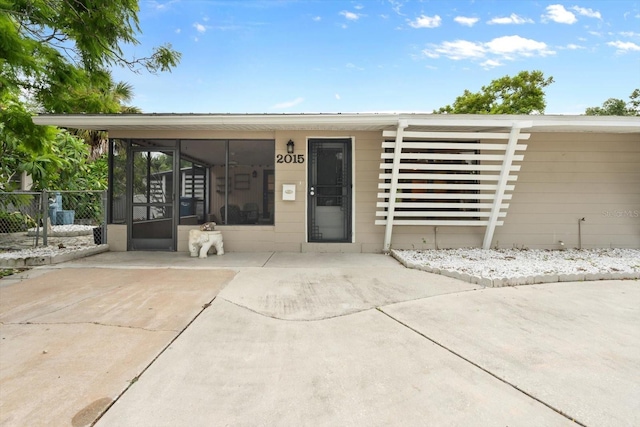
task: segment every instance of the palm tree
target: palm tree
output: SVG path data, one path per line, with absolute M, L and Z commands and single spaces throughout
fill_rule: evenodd
M 110 72 L 106 72 L 98 85 L 92 85 L 79 88 L 76 92 L 78 111 L 71 112 L 100 113 L 138 114 L 142 113 L 141 109 L 127 104 L 133 97 L 133 86 L 129 83 L 121 81 L 115 83 Z M 89 159 L 93 160 L 106 153 L 108 148 L 108 135 L 106 131 L 84 130 L 77 130 L 73 133 L 81 137 L 90 148 Z

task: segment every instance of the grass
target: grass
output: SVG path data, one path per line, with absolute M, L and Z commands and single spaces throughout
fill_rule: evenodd
M 0 268 L 0 279 L 15 274 L 28 270 L 27 268 Z

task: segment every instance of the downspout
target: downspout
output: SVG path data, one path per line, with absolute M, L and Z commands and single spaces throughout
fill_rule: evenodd
M 405 128 L 408 127 L 408 122 L 405 118 L 398 121 L 398 126 L 396 134 L 392 171 L 391 184 L 389 192 L 389 198 L 386 225 L 385 230 L 383 252 L 385 253 L 389 253 L 391 244 L 392 233 L 396 200 L 396 196 L 398 185 L 399 168 L 401 157 L 403 134 Z

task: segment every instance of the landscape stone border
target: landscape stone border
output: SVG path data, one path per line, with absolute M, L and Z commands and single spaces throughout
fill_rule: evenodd
M 532 276 L 505 278 L 491 278 L 467 274 L 452 270 L 439 269 L 407 261 L 400 256 L 396 250 L 391 250 L 391 255 L 399 262 L 406 267 L 457 279 L 485 287 L 504 287 L 561 282 L 597 281 L 602 280 L 635 280 L 640 279 L 640 272 L 624 272 L 602 273 L 541 275 Z
M 0 268 L 21 268 L 56 264 L 73 260 L 109 251 L 109 244 L 103 244 L 50 255 L 30 256 L 22 258 L 10 258 L 4 259 L 0 258 Z

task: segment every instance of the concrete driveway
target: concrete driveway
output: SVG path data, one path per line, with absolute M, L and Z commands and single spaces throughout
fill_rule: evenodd
M 0 287 L 0 381 L 0 424 L 5 425 L 90 425 L 108 407 L 97 426 L 328 425 L 481 425 L 485 426 L 640 425 L 640 282 L 634 281 L 559 283 L 511 288 L 485 289 L 450 278 L 404 268 L 388 256 L 364 254 L 228 254 L 197 261 L 181 254 L 107 253 L 45 269 L 32 270 L 32 278 Z

